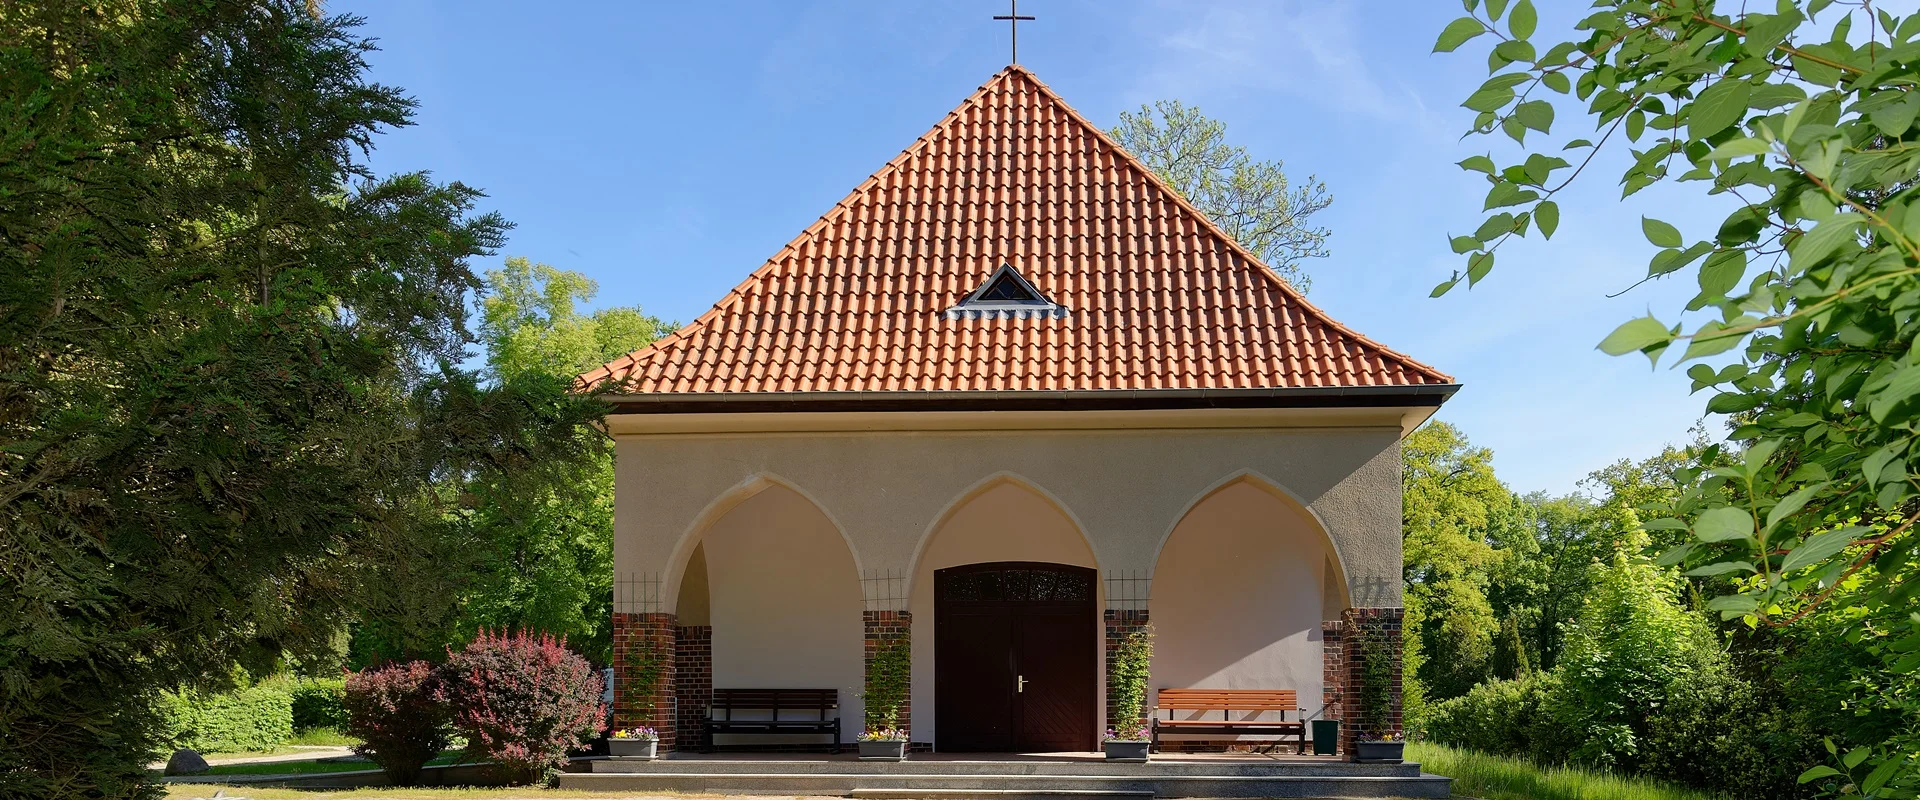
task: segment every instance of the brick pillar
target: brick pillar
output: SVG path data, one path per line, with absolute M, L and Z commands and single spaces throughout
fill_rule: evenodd
M 892 643 L 896 646 L 910 648 L 912 615 L 909 611 L 863 611 L 864 637 L 864 664 L 868 697 L 872 696 L 876 655 L 884 644 Z M 903 687 L 896 722 L 898 728 L 913 734 L 911 715 L 911 666 L 905 670 L 906 683 Z M 857 735 L 865 730 L 865 720 L 842 722 L 846 734 Z M 925 742 L 927 734 L 920 734 L 918 738 Z M 910 666 L 910 649 L 906 654 Z M 860 727 L 852 728 L 857 723 Z
M 1343 620 L 1327 620 L 1322 623 L 1323 643 L 1323 707 L 1318 719 L 1339 720 L 1343 721 L 1343 734 L 1345 726 L 1344 702 L 1347 677 L 1344 626 Z M 1337 741 L 1336 746 L 1340 752 L 1346 752 Z
M 1402 636 L 1403 608 L 1355 608 L 1346 610 L 1341 614 L 1344 631 L 1343 652 L 1346 676 L 1341 743 L 1343 751 L 1351 752 L 1351 744 L 1359 730 L 1366 722 L 1363 712 L 1363 699 L 1368 692 L 1365 676 L 1367 665 L 1365 655 L 1369 647 L 1383 648 L 1390 662 L 1390 682 L 1387 688 L 1385 728 L 1380 733 L 1402 733 Z
M 615 684 L 614 726 L 621 728 L 647 726 L 657 730 L 660 737 L 659 751 L 672 752 L 676 741 L 674 709 L 676 638 L 675 615 L 668 613 L 617 613 L 613 613 L 613 632 Z M 644 693 L 638 685 L 640 671 L 649 660 L 653 662 L 656 679 L 652 693 Z
M 677 723 L 677 740 L 683 749 L 695 749 L 703 743 L 705 731 L 704 723 L 712 696 L 712 659 L 711 654 L 712 626 L 677 626 L 674 668 L 674 689 Z
M 1131 721 L 1118 718 L 1119 713 L 1116 700 L 1116 688 L 1119 682 L 1115 679 L 1116 658 L 1122 642 L 1130 635 L 1149 626 L 1149 613 L 1146 608 L 1132 610 L 1108 609 L 1103 612 L 1105 635 L 1104 647 L 1107 682 L 1107 727 L 1117 729 L 1129 724 L 1137 725 L 1146 722 L 1146 715 Z

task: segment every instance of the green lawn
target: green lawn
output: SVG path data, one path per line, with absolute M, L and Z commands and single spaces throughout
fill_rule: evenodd
M 1492 800 L 1722 800 L 1718 796 L 1638 778 L 1627 778 L 1575 768 L 1559 767 L 1544 768 L 1522 759 L 1496 756 L 1424 743 L 1410 743 L 1406 749 L 1406 759 L 1421 763 L 1423 771 L 1454 778 L 1453 791 L 1454 795 Z

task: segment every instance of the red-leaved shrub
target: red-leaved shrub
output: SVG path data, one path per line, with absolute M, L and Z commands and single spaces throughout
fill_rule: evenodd
M 347 733 L 364 741 L 353 749 L 379 765 L 396 785 L 408 786 L 417 783 L 423 766 L 448 745 L 448 709 L 439 696 L 439 680 L 434 667 L 423 660 L 370 668 L 347 675 L 342 703 L 347 717 Z
M 443 665 L 443 692 L 450 705 L 455 727 L 467 738 L 469 755 L 500 764 L 515 781 L 542 782 L 567 761 L 568 753 L 601 730 L 607 709 L 601 702 L 602 679 L 596 670 L 550 635 L 533 636 L 523 633 L 507 635 L 484 632 Z

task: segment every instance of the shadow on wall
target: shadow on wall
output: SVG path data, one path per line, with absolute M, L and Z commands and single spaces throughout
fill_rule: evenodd
M 1309 717 L 1320 710 L 1324 679 L 1320 624 L 1330 614 L 1336 618 L 1345 603 L 1343 587 L 1339 586 L 1329 539 L 1316 522 L 1252 481 L 1239 481 L 1223 487 L 1196 504 L 1177 525 L 1159 555 L 1153 575 L 1149 613 L 1156 632 L 1151 688 L 1296 689 Z

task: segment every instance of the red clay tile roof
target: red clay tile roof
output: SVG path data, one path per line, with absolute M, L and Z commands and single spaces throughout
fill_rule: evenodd
M 1317 309 L 1022 67 L 1009 66 L 792 241 L 700 318 L 651 345 L 579 377 L 584 384 L 624 380 L 624 391 L 651 393 L 732 393 L 1203 389 L 1437 385 L 1453 379 L 1342 326 Z M 972 292 L 1004 263 L 1069 311 L 1063 318 L 946 319 L 943 313 Z

